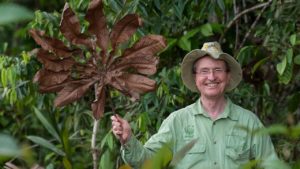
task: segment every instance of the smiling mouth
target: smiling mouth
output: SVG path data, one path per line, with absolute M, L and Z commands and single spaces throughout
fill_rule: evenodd
M 214 87 L 218 86 L 219 83 L 209 83 L 207 84 L 205 85 L 209 87 Z

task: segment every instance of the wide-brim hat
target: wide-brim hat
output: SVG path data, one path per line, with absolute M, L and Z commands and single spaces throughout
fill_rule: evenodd
M 202 48 L 200 49 L 195 49 L 185 55 L 181 65 L 181 77 L 185 86 L 189 89 L 194 92 L 199 92 L 196 86 L 194 76 L 193 69 L 195 61 L 204 56 L 209 56 L 215 59 L 220 60 L 224 60 L 227 64 L 229 67 L 230 73 L 231 75 L 229 84 L 226 86 L 225 91 L 230 91 L 235 88 L 236 88 L 242 79 L 242 70 L 240 65 L 232 56 L 228 54 L 223 52 L 218 42 L 206 42 L 208 43 L 204 43 Z

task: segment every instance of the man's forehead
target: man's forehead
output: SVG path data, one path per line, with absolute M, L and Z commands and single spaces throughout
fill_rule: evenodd
M 225 61 L 221 59 L 215 59 L 207 55 L 206 55 L 202 57 L 197 60 L 196 59 L 195 65 L 197 66 L 202 65 L 200 66 L 205 66 L 207 62 L 210 62 L 217 66 L 226 66 L 226 61 Z

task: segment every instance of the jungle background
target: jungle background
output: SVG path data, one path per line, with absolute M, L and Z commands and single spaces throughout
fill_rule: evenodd
M 300 168 L 300 108 L 300 1 L 294 0 L 189 0 L 103 0 L 104 10 L 108 23 L 112 24 L 118 19 L 129 13 L 137 13 L 143 20 L 144 24 L 133 37 L 137 38 L 149 34 L 161 34 L 167 39 L 168 45 L 166 49 L 159 54 L 158 72 L 150 78 L 157 80 L 157 87 L 155 91 L 143 95 L 139 101 L 134 102 L 116 91 L 110 90 L 111 102 L 105 106 L 105 116 L 101 118 L 96 140 L 99 157 L 99 168 L 108 169 L 124 167 L 120 155 L 120 143 L 115 139 L 110 130 L 111 126 L 110 116 L 117 113 L 129 120 L 138 139 L 144 142 L 157 131 L 161 123 L 171 112 L 192 103 L 198 98 L 197 94 L 189 91 L 183 84 L 180 77 L 180 64 L 185 54 L 192 49 L 200 48 L 205 41 L 219 41 L 226 53 L 232 54 L 242 66 L 244 79 L 238 87 L 228 95 L 234 102 L 256 113 L 267 128 L 260 132 L 270 134 L 276 150 L 280 158 L 285 163 L 284 167 L 293 168 Z M 44 30 L 51 37 L 61 37 L 58 29 L 62 10 L 66 1 L 56 0 L 2 0 L 0 4 L 0 136 L 0 166 L 20 168 L 45 168 L 49 169 L 66 168 L 93 168 L 92 151 L 90 147 L 93 127 L 93 119 L 90 107 L 85 98 L 62 108 L 55 108 L 53 101 L 56 94 L 42 94 L 38 92 L 37 85 L 32 82 L 33 76 L 42 65 L 37 61 L 35 48 L 39 47 L 27 33 L 32 28 Z M 68 0 L 69 4 L 81 20 L 84 32 L 87 25 L 83 19 L 88 6 L 89 1 L 79 0 Z

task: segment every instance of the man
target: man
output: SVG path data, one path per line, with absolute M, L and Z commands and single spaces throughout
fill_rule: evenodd
M 187 88 L 200 94 L 200 98 L 193 104 L 172 113 L 162 124 L 158 132 L 147 141 L 144 146 L 132 135 L 131 128 L 127 121 L 118 116 L 112 116 L 112 129 L 114 134 L 120 141 L 122 145 L 122 153 L 123 159 L 133 167 L 137 168 L 142 164 L 144 160 L 150 157 L 165 144 L 171 143 L 170 149 L 174 153 L 178 152 L 181 148 L 194 139 L 199 139 L 196 143 L 175 168 L 182 169 L 237 169 L 242 165 L 253 159 L 262 160 L 262 166 L 267 169 L 272 160 L 278 160 L 273 145 L 269 136 L 253 134 L 253 131 L 263 127 L 262 124 L 255 114 L 233 103 L 224 94 L 235 88 L 240 82 L 242 78 L 242 71 L 239 63 L 235 61 L 233 57 L 223 52 L 220 46 L 217 42 L 209 42 L 204 44 L 201 49 L 196 49 L 188 53 L 184 58 L 181 67 L 182 75 L 182 79 Z

